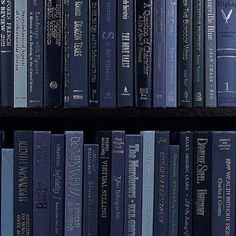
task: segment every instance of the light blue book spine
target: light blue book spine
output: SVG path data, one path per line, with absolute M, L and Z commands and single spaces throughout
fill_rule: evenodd
M 166 80 L 165 82 L 166 84 L 165 89 L 166 87 L 165 96 L 166 96 L 165 101 L 166 102 L 165 106 L 168 107 L 176 107 L 177 105 L 177 0 L 166 0 L 166 59 L 166 69 L 165 67 L 166 73 Z
M 14 15 L 14 71 L 14 107 L 27 107 L 27 0 L 15 0 Z
M 155 131 L 143 131 L 141 133 L 143 137 L 143 180 L 142 207 L 142 236 L 152 236 L 153 234 L 153 218 L 154 196 L 154 157 L 155 135 Z
M 1 172 L 1 233 L 0 235 L 5 236 L 13 236 L 13 184 L 13 149 L 2 149 L 2 154 L 1 167 L 2 165 Z

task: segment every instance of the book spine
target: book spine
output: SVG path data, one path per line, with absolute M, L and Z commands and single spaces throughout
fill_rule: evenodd
M 0 150 L 2 149 L 3 145 L 3 131 L 0 131 Z M 1 160 L 0 162 L 0 204 L 1 202 Z M 1 159 L 1 153 L 2 155 L 1 150 L 0 152 L 0 161 Z M 0 214 L 0 223 L 1 221 L 1 212 Z
M 178 223 L 179 203 L 179 145 L 170 145 L 169 148 L 169 209 L 169 224 L 168 235 L 170 236 L 174 236 L 178 235 Z
M 33 132 L 29 131 L 15 131 L 14 136 L 14 235 L 21 236 L 29 235 L 33 235 Z
M 111 178 L 111 230 L 110 235 L 113 236 L 118 236 L 123 235 L 123 226 L 122 228 L 124 221 L 124 173 L 125 151 L 125 132 L 123 131 L 113 131 L 112 134 L 112 158 L 111 163 L 112 161 Z
M 216 63 L 216 1 L 214 0 L 209 0 L 205 1 L 205 106 L 208 107 L 216 107 L 217 105 L 217 97 L 216 88 L 217 84 L 216 79 L 217 72 Z
M 27 107 L 27 44 L 27 0 L 14 0 L 14 36 L 15 34 L 14 41 L 14 107 Z
M 154 235 L 167 235 L 168 233 L 168 189 L 169 167 L 169 131 L 156 131 L 155 138 L 155 175 L 154 197 L 155 195 L 154 204 Z
M 192 85 L 193 75 L 192 71 L 193 67 L 192 45 L 193 39 L 192 35 L 193 9 L 193 0 L 181 0 L 178 5 L 178 24 L 177 28 L 178 32 L 178 73 L 178 106 L 185 107 L 192 107 Z
M 33 176 L 33 235 L 36 236 L 42 235 L 49 236 L 50 234 L 49 228 L 50 216 L 50 157 L 50 141 L 51 135 L 49 131 L 34 131 L 34 143 Z
M 166 88 L 165 93 L 165 106 L 168 107 L 176 107 L 177 105 L 177 0 L 167 0 L 166 3 L 166 52 L 165 50 L 166 56 L 166 65 L 165 69 L 166 73 L 165 80 L 166 85 L 165 88 Z
M 99 146 L 95 144 L 85 144 L 84 147 L 84 190 L 83 197 L 84 195 L 83 210 L 83 235 L 86 236 L 96 236 L 97 234 L 98 209 L 98 177 L 99 155 Z
M 211 176 L 211 141 L 210 134 L 207 132 L 194 132 L 194 163 L 193 168 L 194 166 L 193 173 L 194 174 L 193 181 L 193 203 L 194 201 L 193 208 L 193 236 L 197 236 L 197 235 L 201 234 L 205 236 L 211 236 L 210 224 L 211 225 Z
M 217 0 L 217 8 L 216 6 L 217 12 L 217 68 L 218 94 L 217 92 L 218 98 L 218 106 L 236 106 L 236 85 L 235 81 L 236 65 L 236 59 L 235 61 L 236 53 L 236 31 L 235 27 L 236 17 L 236 0 L 227 1 L 225 0 L 220 0 L 222 1 Z
M 61 236 L 65 235 L 64 234 L 64 166 L 65 168 L 64 161 L 64 154 L 65 148 L 64 139 L 64 135 L 58 134 L 54 134 L 52 135 L 51 136 L 51 161 L 50 166 L 51 164 L 50 175 L 51 182 L 50 201 L 50 235 Z
M 51 107 L 60 106 L 62 103 L 62 80 L 63 62 L 62 29 L 62 0 L 45 0 L 44 29 L 44 36 L 45 34 L 44 41 L 44 107 Z
M 117 65 L 117 81 L 118 85 L 117 91 L 118 89 L 117 105 L 120 107 L 126 107 L 133 106 L 134 102 L 134 70 L 134 29 L 133 25 L 134 19 L 134 1 L 118 0 L 117 4 L 118 8 L 117 12 L 120 17 L 118 18 L 117 49 L 118 54 L 117 57 L 118 60 Z
M 205 58 L 204 51 L 205 53 L 204 44 L 204 37 L 205 35 L 204 30 L 204 26 L 205 10 L 204 0 L 197 0 L 193 1 L 193 103 L 194 107 L 204 107 L 205 94 L 203 93 L 205 92 L 204 85 L 204 74 L 205 70 L 204 68 L 205 64 L 204 60 Z
M 141 132 L 143 139 L 143 176 L 142 197 L 142 235 L 145 236 L 152 236 L 153 234 L 153 224 L 154 202 L 154 158 L 155 136 L 155 131 L 145 131 Z
M 126 139 L 125 158 L 125 194 L 124 201 L 125 199 L 124 218 L 124 236 L 131 236 L 129 235 L 142 236 L 142 182 L 143 176 L 142 178 L 143 169 L 142 171 L 143 166 L 142 155 L 142 135 L 126 135 Z
M 0 7 L 1 5 L 1 48 L 0 46 L 1 54 L 0 67 L 1 89 L 1 106 L 13 106 L 14 88 L 14 57 L 13 38 L 14 32 L 13 34 L 14 26 L 14 2 L 13 0 L 9 0 L 7 1 L 2 1 Z
M 156 107 L 164 107 L 165 105 L 165 90 L 166 72 L 165 67 L 166 69 L 166 1 L 164 0 L 154 0 L 153 3 L 153 12 L 154 16 L 152 17 L 156 20 L 153 23 L 153 39 L 154 37 L 153 46 L 153 76 L 154 80 L 153 87 L 153 106 Z
M 64 230 L 64 236 L 82 236 L 82 206 L 83 174 L 83 138 L 84 136 L 82 131 L 65 131 L 66 138 L 65 165 L 65 215 L 64 219 L 65 223 Z
M 235 145 L 236 137 L 235 139 L 236 132 L 212 132 L 212 186 L 211 191 L 212 195 L 211 202 L 211 235 L 218 236 L 233 236 L 235 229 L 235 159 L 236 149 Z
M 100 107 L 116 107 L 116 37 L 117 39 L 116 32 L 116 0 L 104 0 L 100 2 L 100 41 L 99 39 L 100 47 Z
M 152 0 L 145 0 L 141 1 L 135 1 L 135 61 L 135 87 L 136 95 L 135 93 L 136 101 L 136 107 L 151 107 L 153 98 L 152 87 L 153 80 L 152 79 L 152 47 L 153 49 L 152 42 L 152 29 L 153 7 Z
M 1 227 L 0 234 L 4 236 L 13 235 L 13 183 L 13 149 L 2 149 L 1 167 L 0 171 L 1 175 L 1 189 L 0 187 L 1 193 L 1 211 L 0 213 L 2 217 L 1 218 Z
M 44 9 L 44 5 L 43 1 L 38 0 L 32 1 L 33 0 L 28 0 L 27 11 L 27 20 L 28 24 L 27 29 L 27 40 L 28 44 L 27 48 L 28 52 L 27 57 L 27 92 L 28 102 L 27 107 L 43 107 L 43 53 L 44 39 L 43 35 L 44 25 L 44 14 L 43 16 Z
M 70 0 L 69 3 L 69 43 L 69 82 L 69 107 L 83 107 L 88 106 L 88 82 L 87 84 L 88 78 L 88 42 L 87 44 L 88 38 L 88 1 L 86 0 L 76 1 L 78 0 Z
M 99 79 L 99 6 L 99 1 L 97 0 L 89 0 L 89 76 L 88 93 L 89 105 L 91 106 L 98 107 L 99 105 L 100 96 Z
M 110 202 L 111 198 L 111 149 L 112 135 L 110 131 L 102 131 L 98 133 L 99 153 L 99 167 L 98 190 L 98 236 L 109 235 L 110 235 L 110 222 L 111 206 Z

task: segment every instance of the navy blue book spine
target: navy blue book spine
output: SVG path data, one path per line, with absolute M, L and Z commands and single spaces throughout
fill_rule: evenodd
M 27 106 L 31 108 L 32 107 L 43 107 L 43 58 L 44 38 L 43 34 L 44 28 L 44 1 L 38 0 L 32 1 L 34 0 L 28 0 L 27 5 L 27 10 L 28 24 L 27 31 L 28 31 L 27 35 L 28 39 L 27 38 L 28 46 L 27 44 L 28 49 L 27 62 L 27 94 L 28 99 L 27 100 Z
M 141 1 L 135 1 L 135 61 L 135 102 L 137 107 L 152 107 L 153 93 L 152 64 L 152 51 L 153 45 L 152 47 L 153 42 L 152 37 L 152 29 L 153 7 L 152 0 L 145 0 Z
M 99 41 L 100 47 L 100 88 L 100 107 L 116 107 L 116 54 L 117 56 L 116 49 L 116 37 L 117 39 L 116 30 L 116 18 L 117 20 L 116 13 L 116 0 L 104 0 L 100 2 L 100 25 L 99 23 L 100 31 L 100 37 Z
M 51 137 L 51 161 L 50 165 L 51 165 L 50 171 L 51 175 L 51 179 L 50 204 L 50 235 L 61 236 L 65 235 L 64 234 L 64 182 L 65 154 L 65 139 L 63 134 L 52 134 Z
M 111 174 L 111 230 L 110 235 L 113 236 L 118 236 L 123 235 L 123 228 L 124 218 L 124 174 L 125 152 L 125 132 L 123 131 L 113 131 L 112 134 L 112 158 L 111 163 L 112 161 Z
M 124 236 L 131 236 L 129 235 L 142 236 L 142 182 L 143 164 L 142 155 L 143 151 L 142 135 L 126 135 L 125 143 L 126 147 L 125 148 L 125 168 L 124 201 Z
M 63 55 L 62 24 L 62 0 L 45 0 L 44 25 L 44 84 L 44 107 L 52 107 L 61 106 L 63 101 L 62 93 L 63 87 L 62 88 L 63 62 Z
M 24 236 L 26 235 L 28 236 L 33 235 L 33 132 L 29 131 L 15 131 L 14 134 L 14 235 Z
M 222 132 L 218 131 L 212 133 L 212 170 L 211 207 L 211 235 L 218 236 L 231 236 L 235 235 L 235 166 L 236 144 L 235 146 L 236 138 L 236 132 Z
M 169 144 L 170 140 L 168 131 L 156 131 L 155 138 L 155 169 L 154 180 L 155 178 L 154 185 L 154 225 L 153 229 L 154 235 L 168 235 L 168 226 L 169 228 L 168 222 L 169 218 L 168 211 L 168 193 L 169 165 Z
M 96 236 L 97 234 L 98 211 L 98 178 L 99 156 L 99 146 L 96 144 L 85 144 L 84 147 L 84 186 L 83 191 L 84 189 L 83 196 L 83 236 Z
M 236 20 L 236 0 L 230 0 L 232 1 L 224 0 L 217 0 L 217 7 L 216 5 L 217 13 L 217 68 L 218 94 L 217 92 L 218 100 L 218 106 L 223 107 L 221 106 L 228 107 L 236 106 L 236 85 L 235 81 L 236 65 L 236 30 L 235 26 Z
M 3 131 L 0 131 L 0 150 L 1 150 L 3 146 L 4 140 L 4 135 Z M 1 173 L 0 175 L 0 190 L 1 188 Z M 0 151 L 0 160 L 1 158 L 2 152 Z M 1 169 L 1 161 L 0 163 L 0 171 Z M 1 201 L 1 193 L 0 195 L 0 203 Z M 1 213 L 0 215 L 0 223 L 1 221 Z
M 128 107 L 133 106 L 134 102 L 134 24 L 134 1 L 118 0 L 117 4 L 118 8 L 117 11 L 119 16 L 117 26 L 118 24 L 117 33 L 117 54 L 118 52 L 117 59 L 117 92 L 118 90 L 117 99 L 117 103 L 118 107 Z
M 1 37 L 1 46 L 0 48 L 1 52 L 0 69 L 1 87 L 0 85 L 1 91 L 1 106 L 13 106 L 14 102 L 14 61 L 13 42 L 14 16 L 14 9 L 13 11 L 14 6 L 14 2 L 13 0 L 9 0 L 7 1 L 1 1 Z
M 211 136 L 209 132 L 194 132 L 194 153 L 193 176 L 193 203 L 194 201 L 193 208 L 193 236 L 202 235 L 207 236 L 211 235 L 211 179 Z
M 50 218 L 50 144 L 51 135 L 49 131 L 34 131 L 34 153 L 33 158 L 34 156 L 33 163 L 33 236 L 43 236 L 41 235 L 50 236 L 50 224 L 49 226 Z

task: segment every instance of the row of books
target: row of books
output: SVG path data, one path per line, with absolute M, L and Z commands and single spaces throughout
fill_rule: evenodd
M 74 0 L 48 0 L 44 1 L 22 0 L 7 0 L 1 2 L 1 56 L 0 69 L 1 87 L 0 94 L 1 106 L 28 107 L 85 107 L 89 106 L 104 107 L 203 107 L 236 106 L 236 84 L 234 79 L 236 64 L 236 31 L 234 26 L 236 21 L 236 0 L 195 0 L 178 1 L 174 0 L 137 0 L 133 1 L 99 0 L 80 1 Z
M 75 235 L 92 236 L 151 236 L 155 235 L 170 236 L 196 235 L 213 236 L 235 236 L 235 207 L 236 131 L 199 131 L 195 132 L 187 131 L 178 132 L 160 131 L 144 131 L 134 134 L 127 134 L 123 131 L 97 131 L 94 144 L 85 144 L 83 131 L 67 131 L 63 134 L 52 134 L 48 131 L 14 131 L 14 147 L 10 149 L 2 146 L 1 157 L 1 236 L 19 235 L 50 236 L 62 235 L 69 236 Z

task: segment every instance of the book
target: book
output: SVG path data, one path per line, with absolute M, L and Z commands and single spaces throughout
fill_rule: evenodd
M 83 131 L 66 131 L 65 134 L 65 194 L 65 200 L 64 235 L 67 236 L 82 236 L 82 208 L 83 192 L 82 194 L 83 188 L 83 144 L 84 136 Z
M 33 235 L 36 236 L 42 235 L 49 236 L 50 234 L 50 224 L 49 226 L 50 218 L 50 155 L 51 135 L 50 131 L 34 131 L 33 137 L 34 141 L 33 150 L 34 148 L 33 155 Z

